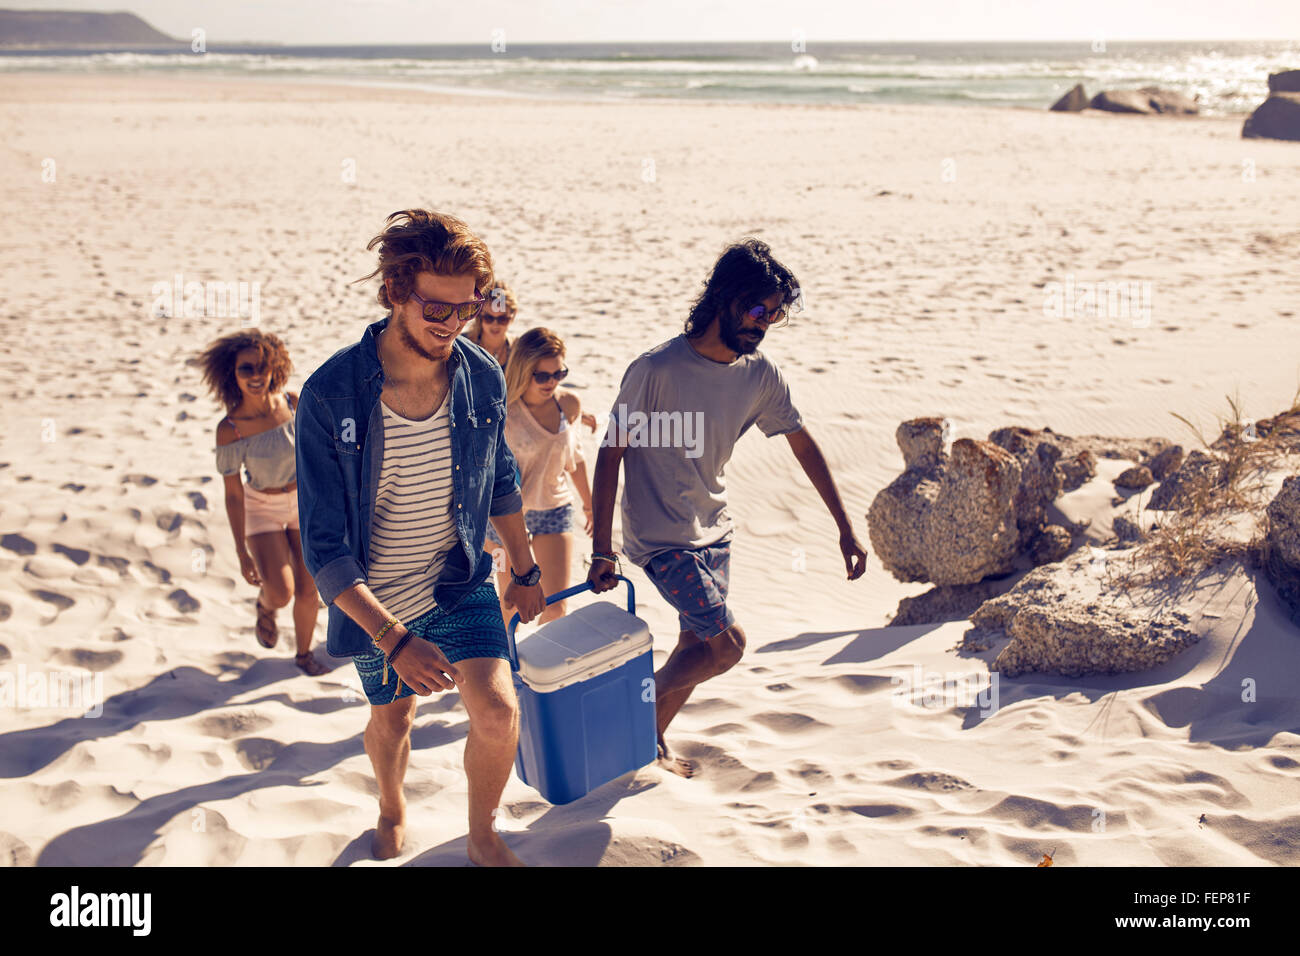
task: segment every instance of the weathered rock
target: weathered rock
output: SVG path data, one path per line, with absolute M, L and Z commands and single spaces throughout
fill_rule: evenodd
M 1122 489 L 1139 490 L 1146 488 L 1154 482 L 1152 471 L 1147 466 L 1137 465 L 1124 470 L 1114 481 L 1115 486 Z
M 1062 451 L 1056 442 L 1048 439 L 1043 433 L 1020 427 L 1010 427 L 994 430 L 989 437 L 990 442 L 1006 450 L 1015 456 L 1020 465 L 1021 476 L 1015 499 L 1015 509 L 1018 532 L 1017 550 L 1025 550 L 1046 523 L 1047 507 L 1061 494 L 1065 477 L 1057 465 Z
M 1014 576 L 994 579 L 987 579 L 972 584 L 937 586 L 922 594 L 904 598 L 900 601 L 895 616 L 889 621 L 889 626 L 906 626 L 965 620 L 984 602 L 1010 589 L 1015 583 Z
M 1084 87 L 1081 83 L 1076 85 L 1050 107 L 1050 111 L 1081 111 L 1088 107 L 1089 101 Z
M 1015 457 L 992 443 L 960 438 L 953 443 L 951 459 L 938 493 L 923 525 L 923 538 L 926 542 L 929 561 L 928 580 L 940 585 L 971 583 L 1012 569 L 1018 541 L 1013 501 L 1020 484 L 1020 470 Z
M 1091 108 L 1113 112 L 1148 114 L 1199 114 L 1199 107 L 1195 101 L 1179 93 L 1152 87 L 1145 87 L 1138 90 L 1112 90 L 1104 91 L 1096 95 L 1089 104 Z
M 913 464 L 875 497 L 867 516 L 871 544 L 887 570 L 903 581 L 930 581 L 939 585 L 969 584 L 1012 569 L 1018 538 L 1013 501 L 1020 482 L 1020 469 L 1015 457 L 990 443 L 961 439 L 953 443 L 951 455 L 946 458 L 935 453 L 935 437 L 942 434 L 941 419 L 917 419 L 900 426 L 896 434 L 900 449 Z
M 1266 138 L 1295 141 L 1300 141 L 1300 93 L 1274 93 L 1249 116 L 1243 125 L 1242 138 Z
M 1072 536 L 1069 530 L 1059 525 L 1046 525 L 1034 538 L 1030 543 L 1029 556 L 1036 567 L 1061 561 L 1069 552 L 1072 542 Z
M 1288 608 L 1292 621 L 1300 627 L 1300 475 L 1286 478 L 1281 490 L 1267 508 L 1268 530 L 1263 547 L 1263 565 L 1266 575 L 1277 590 L 1280 598 Z
M 1063 457 L 1058 463 L 1058 467 L 1062 473 L 1063 479 L 1062 492 L 1069 492 L 1077 489 L 1095 477 L 1097 469 L 1096 458 L 1091 451 L 1086 449 L 1068 457 Z
M 896 431 L 896 439 L 904 458 L 906 468 L 936 469 L 943 464 L 944 452 L 944 419 L 931 417 L 915 419 L 903 422 Z
M 1223 468 L 1222 460 L 1199 450 L 1193 450 L 1177 470 L 1172 473 L 1155 489 L 1147 506 L 1151 510 L 1183 510 L 1195 500 L 1196 496 L 1210 489 L 1221 480 Z
M 1179 468 L 1184 461 L 1184 450 L 1181 445 L 1171 445 L 1152 458 L 1148 466 L 1155 481 L 1162 481 Z
M 1270 93 L 1300 93 L 1300 69 L 1270 74 L 1268 78 L 1268 86 Z
M 1011 678 L 1026 673 L 1057 673 L 1069 677 L 1141 671 L 1164 663 L 1200 638 L 1188 627 L 1189 617 L 1181 612 L 1142 613 L 1123 603 L 1094 601 L 1079 597 L 1068 586 L 1072 570 L 1057 565 L 1033 570 L 1010 591 L 985 603 L 972 616 L 966 644 L 973 649 L 990 646 L 993 641 L 1009 636 L 1010 642 L 999 653 L 989 668 Z
M 1146 539 L 1146 534 L 1139 523 L 1126 515 L 1117 515 L 1113 521 L 1112 529 L 1121 544 L 1128 544 L 1140 542 Z

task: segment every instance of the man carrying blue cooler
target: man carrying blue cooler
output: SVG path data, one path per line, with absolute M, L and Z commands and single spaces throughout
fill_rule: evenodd
M 522 865 L 493 828 L 493 817 L 515 758 L 520 717 L 498 597 L 491 580 L 492 558 L 482 549 L 489 516 L 508 553 L 513 579 L 504 596 L 526 622 L 540 614 L 545 600 L 526 532 L 514 459 L 504 441 L 504 374 L 491 355 L 457 335 L 482 307 L 493 280 L 492 260 L 484 243 L 457 218 L 423 210 L 396 212 L 367 248 L 379 247 L 379 267 L 366 279 L 382 276 L 378 299 L 391 313 L 367 327 L 359 342 L 341 349 L 315 371 L 302 388 L 296 419 L 299 513 L 305 563 L 329 608 L 327 647 L 332 656 L 352 656 L 371 710 L 363 741 L 375 771 L 381 809 L 371 848 L 380 860 L 400 855 L 407 818 L 402 783 L 408 761 L 416 698 L 456 687 L 470 719 L 464 757 L 468 789 L 468 857 L 478 865 Z
M 789 389 L 776 365 L 756 350 L 768 327 L 785 325 L 790 307 L 801 300 L 793 274 L 772 256 L 768 245 L 752 237 L 725 249 L 685 323 L 684 333 L 642 354 L 627 368 L 598 457 L 593 481 L 594 547 L 588 580 L 596 593 L 614 588 L 617 554 L 612 551 L 612 520 L 621 462 L 627 471 L 621 505 L 624 556 L 641 568 L 680 617 L 678 645 L 655 677 L 656 716 L 660 765 L 677 774 L 692 776 L 694 764 L 671 754 L 663 736 L 666 728 L 698 684 L 728 670 L 742 658 L 746 637 L 726 603 L 732 522 L 728 512 L 723 470 L 739 437 L 755 423 L 767 437 L 783 435 L 835 521 L 849 581 L 862 577 L 867 553 L 857 539 L 824 458 L 791 401 Z

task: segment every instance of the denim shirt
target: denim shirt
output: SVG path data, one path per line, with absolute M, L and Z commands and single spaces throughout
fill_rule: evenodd
M 339 350 L 311 375 L 301 390 L 295 419 L 299 521 L 304 562 L 328 608 L 327 650 L 333 656 L 353 656 L 374 649 L 372 637 L 334 604 L 336 596 L 366 579 L 372 518 L 383 451 L 384 432 L 380 397 L 385 377 L 377 355 L 377 338 L 391 317 L 369 324 L 359 342 Z M 489 577 L 493 560 L 482 550 L 488 517 L 520 512 L 522 507 L 516 462 L 504 440 L 505 384 L 502 370 L 487 352 L 462 337 L 455 338 L 448 363 L 451 403 L 452 500 L 459 545 L 451 550 L 433 592 L 437 605 L 449 612 Z

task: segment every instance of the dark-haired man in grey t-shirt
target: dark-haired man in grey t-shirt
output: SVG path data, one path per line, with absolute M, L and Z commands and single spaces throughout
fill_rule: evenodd
M 767 437 L 783 435 L 836 522 L 848 579 L 858 579 L 865 570 L 866 551 L 857 540 L 823 456 L 806 429 L 779 368 L 757 349 L 769 325 L 784 324 L 788 311 L 800 298 L 796 280 L 760 240 L 747 239 L 725 250 L 687 320 L 684 333 L 640 355 L 626 370 L 596 465 L 593 483 L 594 547 L 589 580 L 597 593 L 615 587 L 615 554 L 611 549 L 613 509 L 621 463 L 627 472 L 621 508 L 624 556 L 642 568 L 679 615 L 679 644 L 654 677 L 660 764 L 683 777 L 693 775 L 693 764 L 670 754 L 663 732 L 698 684 L 731 668 L 742 656 L 746 638 L 726 602 L 732 527 L 723 472 L 738 438 L 755 423 Z

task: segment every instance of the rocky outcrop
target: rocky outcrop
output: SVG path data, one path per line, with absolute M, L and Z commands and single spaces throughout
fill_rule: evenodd
M 1184 510 L 1195 501 L 1198 495 L 1204 495 L 1222 480 L 1223 463 L 1220 458 L 1199 450 L 1193 450 L 1176 470 L 1167 476 L 1154 491 L 1146 507 L 1150 510 L 1164 510 L 1171 511 Z
M 1300 69 L 1271 74 L 1268 78 L 1268 88 L 1271 93 L 1300 93 Z
M 1120 544 L 1128 544 L 1140 542 L 1146 539 L 1146 534 L 1139 523 L 1127 515 L 1117 515 L 1112 522 L 1112 530 Z
M 1047 508 L 1062 492 L 1064 477 L 1057 464 L 1062 455 L 1059 444 L 1046 438 L 1043 433 L 1020 427 L 1009 427 L 990 432 L 989 441 L 1014 455 L 1020 466 L 1020 483 L 1014 503 L 1018 533 L 1017 551 L 1025 550 L 1046 524 Z
M 1048 525 L 1038 532 L 1030 542 L 1028 551 L 1031 561 L 1037 566 L 1058 562 L 1065 558 L 1069 552 L 1073 539 L 1071 532 L 1061 525 Z
M 1151 470 L 1145 466 L 1137 465 L 1124 470 L 1113 482 L 1117 488 L 1128 490 L 1141 490 L 1152 484 L 1154 480 Z
M 936 586 L 919 595 L 903 598 L 888 626 L 900 626 L 919 625 L 967 619 L 984 602 L 1010 589 L 1016 581 L 1013 576 L 984 580 L 973 584 Z
M 1088 569 L 1088 558 L 1080 558 L 1071 564 L 1033 570 L 1005 594 L 987 601 L 974 614 L 963 645 L 967 651 L 987 650 L 1000 640 L 1010 638 L 989 667 L 1009 678 L 1028 673 L 1055 673 L 1070 677 L 1141 671 L 1164 663 L 1200 638 L 1189 626 L 1190 617 L 1179 611 L 1142 612 L 1127 604 L 1107 601 L 1088 589 L 1073 586 L 1073 581 L 1096 574 Z
M 1267 507 L 1268 531 L 1262 548 L 1263 566 L 1265 573 L 1289 611 L 1292 621 L 1300 627 L 1300 475 L 1286 478 L 1280 492 Z
M 1077 84 L 1050 107 L 1050 111 L 1063 111 L 1074 112 L 1081 111 L 1088 107 L 1089 101 L 1083 84 Z
M 954 442 L 950 456 L 942 452 L 943 420 L 931 418 L 904 422 L 895 433 L 907 467 L 903 473 L 875 497 L 867 517 L 871 544 L 887 570 L 902 581 L 930 581 L 939 585 L 968 584 L 1012 569 L 1019 538 L 1013 501 L 1020 484 L 1020 467 L 1015 457 L 992 443 L 963 439 Z
M 1148 114 L 1183 114 L 1187 115 L 1199 113 L 1199 107 L 1195 101 L 1179 93 L 1152 87 L 1145 87 L 1138 90 L 1108 90 L 1097 94 L 1090 103 L 1091 108 L 1110 112 Z
M 1148 466 L 1155 481 L 1162 481 L 1179 468 L 1184 461 L 1184 450 L 1181 445 L 1173 445 L 1165 449 L 1152 458 Z
M 1300 93 L 1274 93 L 1249 116 L 1243 125 L 1242 138 L 1266 138 L 1282 140 L 1300 141 Z

